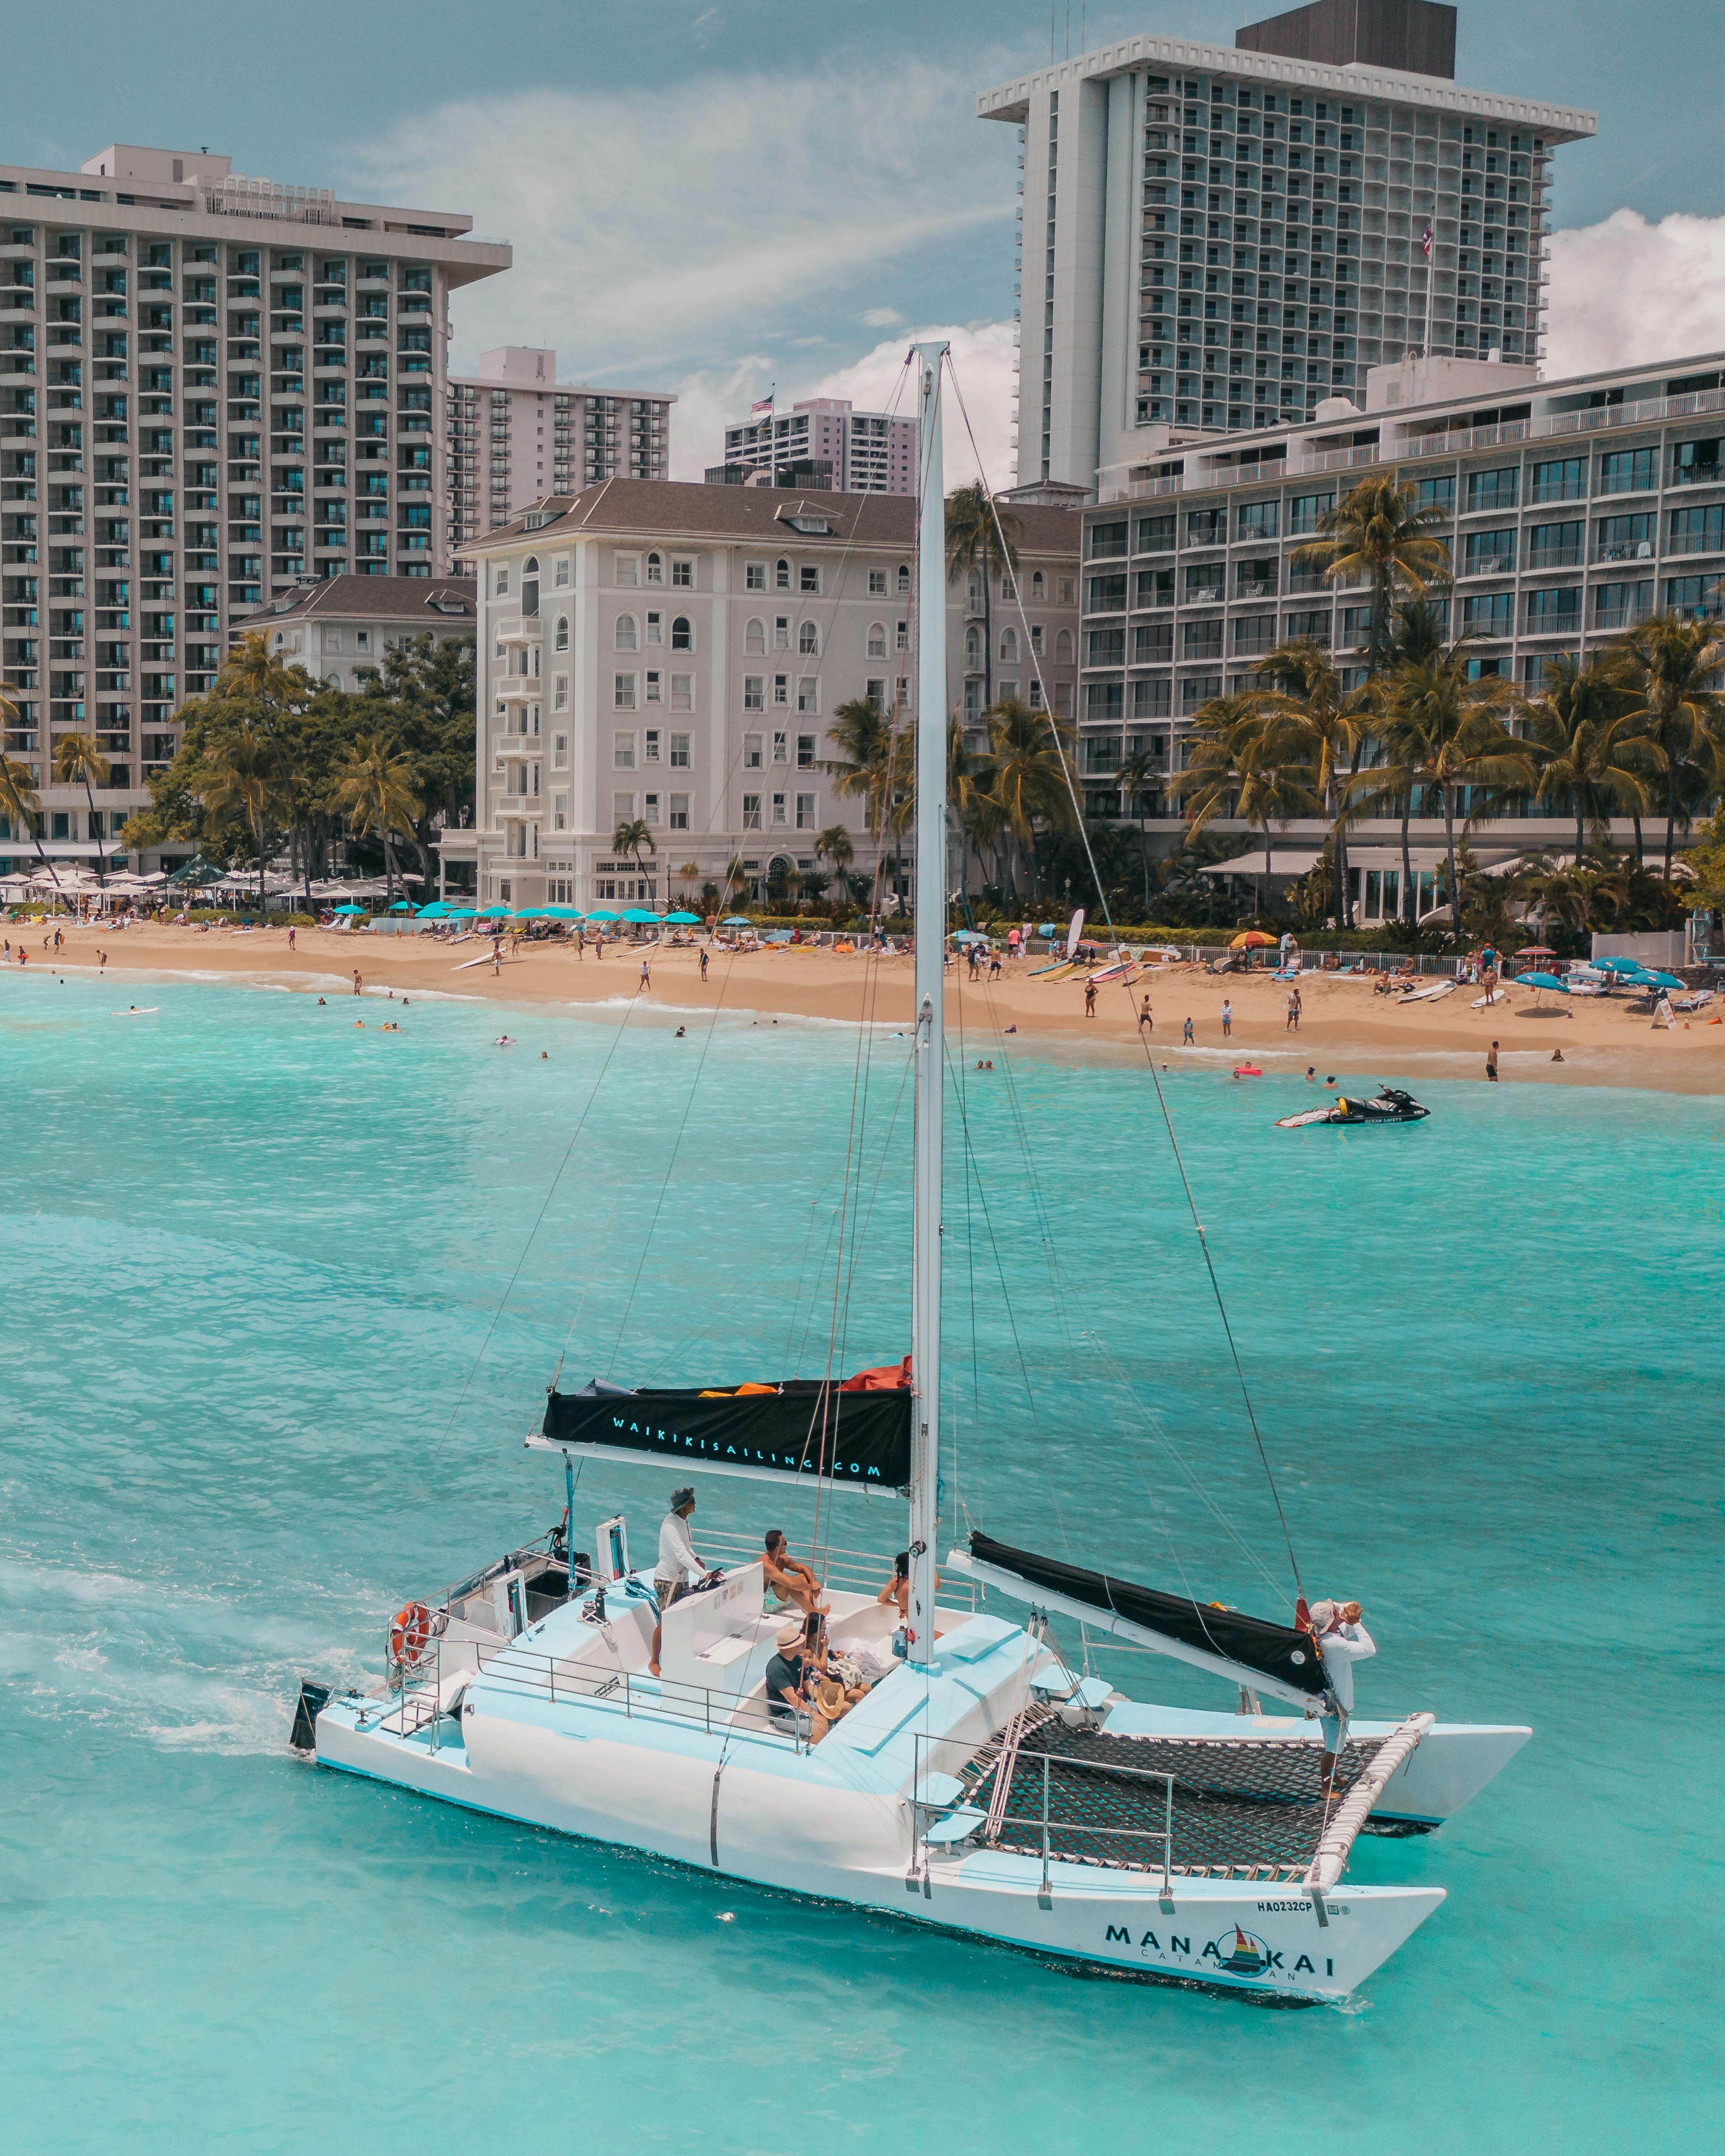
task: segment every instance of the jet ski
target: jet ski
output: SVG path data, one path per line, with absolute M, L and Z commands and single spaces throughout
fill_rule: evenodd
M 1298 1114 L 1277 1120 L 1276 1127 L 1291 1129 L 1317 1125 L 1355 1126 L 1414 1122 L 1427 1117 L 1430 1111 L 1403 1090 L 1384 1086 L 1377 1097 L 1364 1099 L 1338 1096 L 1332 1101 Z

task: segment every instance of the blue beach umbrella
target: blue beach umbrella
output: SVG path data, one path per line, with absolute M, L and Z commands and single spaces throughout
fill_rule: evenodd
M 421 919 L 437 919 L 445 917 L 449 915 L 449 910 L 444 901 L 433 901 L 418 911 L 415 917 Z
M 747 916 L 732 916 L 726 917 L 721 922 L 721 926 L 737 927 L 751 927 L 755 924 Z
M 689 911 L 675 911 L 669 913 L 664 917 L 668 925 L 699 925 L 701 917 Z
M 657 925 L 660 917 L 651 911 L 637 907 L 632 907 L 625 910 L 623 917 L 627 923 L 644 925 L 648 924 Z
M 474 909 L 465 907 L 450 907 L 446 910 L 445 917 L 452 921 L 470 921 L 475 919 L 476 916 Z
M 413 912 L 411 902 L 403 899 L 393 902 L 388 910 L 392 914 Z
M 1532 987 L 1537 989 L 1552 989 L 1566 993 L 1569 993 L 1568 984 L 1561 978 L 1548 973 L 1536 971 L 1525 973 L 1515 978 L 1517 985 Z
M 1686 988 L 1688 984 L 1677 977 L 1664 972 L 1649 969 L 1637 978 L 1636 985 L 1646 984 L 1668 990 L 1679 990 Z
M 604 923 L 615 923 L 619 918 L 617 913 L 610 910 L 600 908 L 593 910 L 584 916 L 589 921 Z
M 982 932 L 967 929 L 952 932 L 949 940 L 960 944 L 983 943 L 988 942 L 988 937 Z
M 583 918 L 580 910 L 572 906 L 563 905 L 553 905 L 542 909 L 544 917 L 566 921 L 578 921 Z
M 1602 957 L 1592 963 L 1596 969 L 1621 975 L 1635 976 L 1642 972 L 1640 961 L 1624 956 Z
M 332 911 L 337 915 L 353 916 L 363 915 L 365 909 L 357 904 L 349 902 L 335 906 Z
M 535 907 L 516 908 L 509 917 L 516 921 L 530 921 L 545 917 L 544 909 Z

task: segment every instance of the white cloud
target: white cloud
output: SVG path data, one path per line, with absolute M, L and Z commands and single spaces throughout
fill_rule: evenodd
M 565 377 L 664 381 L 680 371 L 732 365 L 733 355 L 823 325 L 839 305 L 858 311 L 884 272 L 925 249 L 953 245 L 1012 217 L 1009 131 L 992 130 L 957 154 L 954 129 L 974 90 L 968 75 L 900 64 L 886 100 L 872 74 L 821 70 L 795 77 L 721 75 L 652 90 L 581 93 L 552 90 L 477 98 L 404 121 L 359 158 L 355 176 L 377 199 L 458 205 L 473 214 L 476 232 L 506 236 L 515 249 L 515 269 L 454 298 L 458 362 L 502 342 L 554 344 Z M 984 244 L 1004 249 L 1004 231 Z
M 878 328 L 891 327 L 901 322 L 904 318 L 899 310 L 883 305 L 868 309 L 860 318 L 865 326 Z
M 963 398 L 963 409 L 950 381 L 944 398 L 943 439 L 946 485 L 950 489 L 978 476 L 979 454 L 982 475 L 997 491 L 1014 483 L 1016 462 L 1011 445 L 1013 326 L 1009 321 L 917 328 L 898 338 L 881 342 L 855 362 L 830 372 L 798 394 L 847 398 L 860 408 L 915 417 L 915 401 L 904 361 L 911 342 L 945 338 L 952 344 L 952 377 Z
M 1548 320 L 1546 373 L 1552 377 L 1725 350 L 1725 219 L 1675 213 L 1654 225 L 1626 208 L 1594 226 L 1556 232 L 1552 245 L 1552 302 Z

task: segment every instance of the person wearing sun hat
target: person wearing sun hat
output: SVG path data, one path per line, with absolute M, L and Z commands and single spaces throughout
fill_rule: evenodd
M 798 1620 L 783 1625 L 776 1636 L 776 1651 L 767 1665 L 765 1690 L 768 1714 L 773 1726 L 782 1732 L 817 1742 L 826 1733 L 827 1720 L 812 1712 L 807 1692 L 809 1674 L 803 1650 L 805 1635 L 804 1621 Z
M 1309 1606 L 1308 1627 L 1317 1645 L 1328 1689 L 1319 1719 L 1323 1748 L 1320 1768 L 1320 1786 L 1326 1799 L 1335 1796 L 1335 1769 L 1344 1747 L 1353 1704 L 1353 1663 L 1375 1655 L 1375 1644 L 1362 1623 L 1363 1609 L 1358 1602 L 1338 1603 L 1323 1599 Z
M 686 1486 L 672 1491 L 670 1508 L 661 1524 L 654 1584 L 660 1615 L 655 1623 L 649 1666 L 650 1675 L 659 1676 L 663 1615 L 687 1590 L 690 1573 L 703 1573 L 706 1568 L 694 1550 L 686 1522 L 696 1503 L 694 1488 Z

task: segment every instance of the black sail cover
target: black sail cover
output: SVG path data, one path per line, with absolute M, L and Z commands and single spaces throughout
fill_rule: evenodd
M 1297 1630 L 1146 1588 L 1013 1548 L 973 1530 L 968 1542 L 973 1558 L 1017 1575 L 1026 1581 L 1216 1656 L 1317 1697 L 1327 1690 L 1327 1681 L 1310 1635 Z
M 557 1444 L 582 1444 L 695 1467 L 750 1471 L 841 1486 L 899 1490 L 910 1482 L 914 1394 L 909 1388 L 848 1392 L 819 1380 L 792 1380 L 773 1392 L 734 1394 L 706 1394 L 692 1389 L 649 1389 L 599 1395 L 551 1393 L 542 1427 L 545 1438 Z

